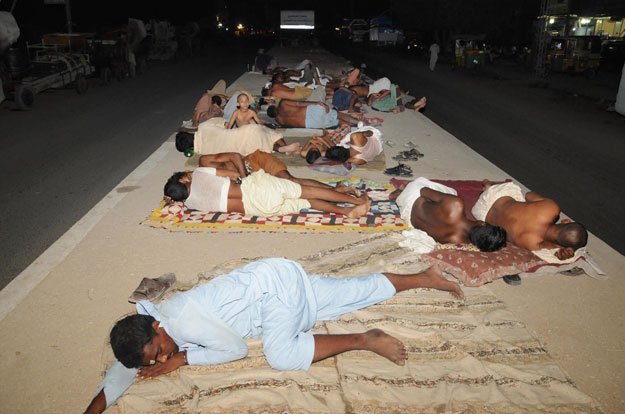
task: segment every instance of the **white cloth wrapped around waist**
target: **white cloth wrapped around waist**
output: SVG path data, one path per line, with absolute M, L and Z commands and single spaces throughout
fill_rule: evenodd
M 434 182 L 424 177 L 419 177 L 408 184 L 396 200 L 396 202 L 400 210 L 400 215 L 402 219 L 412 230 L 401 231 L 405 239 L 398 244 L 402 247 L 408 248 L 420 254 L 428 253 L 434 250 L 437 243 L 432 237 L 422 230 L 414 228 L 411 222 L 412 210 L 414 203 L 421 195 L 421 188 L 429 188 L 446 194 L 457 195 L 456 190 L 439 183 Z
M 485 221 L 487 215 L 490 209 L 495 202 L 502 197 L 508 196 L 512 198 L 516 201 L 522 202 L 525 201 L 521 188 L 518 185 L 510 182 L 499 184 L 495 184 L 483 191 L 472 209 L 473 216 L 478 220 Z
M 253 215 L 265 217 L 295 213 L 299 212 L 301 209 L 310 208 L 311 206 L 307 199 L 301 199 L 302 190 L 300 185 L 292 181 L 272 176 L 261 169 L 243 179 L 241 186 L 242 200 L 246 215 Z
M 434 182 L 424 177 L 418 177 L 407 185 L 396 200 L 396 202 L 400 210 L 401 219 L 412 228 L 414 228 L 411 221 L 413 203 L 421 196 L 421 188 L 429 188 L 446 194 L 457 195 L 456 190 L 439 183 Z

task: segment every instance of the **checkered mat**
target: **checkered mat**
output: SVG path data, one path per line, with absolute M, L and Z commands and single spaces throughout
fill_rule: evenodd
M 356 188 L 367 193 L 372 201 L 372 207 L 367 215 L 357 219 L 352 219 L 340 214 L 324 213 L 313 210 L 303 210 L 298 213 L 269 217 L 252 216 L 236 213 L 205 212 L 186 209 L 182 201 L 169 204 L 162 202 L 160 207 L 154 209 L 152 213 L 142 224 L 174 231 L 217 231 L 221 230 L 254 231 L 322 231 L 329 232 L 352 231 L 398 231 L 406 228 L 405 223 L 401 220 L 399 210 L 395 202 L 389 200 L 389 195 L 392 190 L 391 186 L 370 181 L 359 178 L 353 178 L 346 180 L 322 180 L 331 185 L 342 183 Z

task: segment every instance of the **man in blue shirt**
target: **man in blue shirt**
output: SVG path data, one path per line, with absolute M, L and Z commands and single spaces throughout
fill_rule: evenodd
M 311 364 L 350 350 L 366 350 L 374 352 L 399 365 L 404 365 L 408 355 L 402 342 L 378 329 L 370 330 L 364 333 L 337 335 L 310 333 L 316 321 L 334 319 L 346 313 L 367 307 L 393 297 L 397 292 L 417 288 L 432 288 L 447 291 L 460 300 L 464 295 L 457 284 L 444 278 L 437 267 L 432 267 L 419 274 L 402 275 L 389 273 L 377 273 L 358 277 L 342 278 L 307 275 L 300 264 L 289 260 L 273 258 L 259 260 L 156 304 L 146 301 L 137 302 L 137 315 L 131 315 L 117 322 L 111 332 L 110 341 L 117 360 L 111 367 L 86 412 L 99 414 L 116 401 L 135 380 L 151 378 L 174 371 L 184 365 L 205 365 L 225 363 L 246 357 L 248 350 L 244 337 L 262 338 L 264 353 L 270 366 L 278 370 L 308 370 Z

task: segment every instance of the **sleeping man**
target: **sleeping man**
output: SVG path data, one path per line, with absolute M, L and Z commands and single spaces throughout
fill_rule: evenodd
M 506 232 L 503 228 L 487 224 L 482 221 L 469 220 L 465 214 L 465 208 L 463 199 L 457 196 L 457 192 L 453 189 L 422 177 L 411 182 L 402 190 L 398 190 L 391 194 L 391 199 L 396 199 L 402 219 L 412 227 L 428 234 L 419 235 L 423 245 L 433 249 L 436 243 L 472 243 L 482 251 L 487 252 L 497 251 L 506 245 Z
M 485 180 L 483 184 L 484 190 L 472 210 L 473 215 L 477 218 L 493 225 L 500 226 L 506 230 L 508 241 L 531 251 L 558 248 L 554 256 L 560 260 L 564 260 L 573 257 L 576 250 L 586 245 L 588 235 L 583 225 L 579 223 L 574 223 L 567 219 L 557 224 L 561 210 L 557 203 L 534 192 L 528 192 L 524 197 L 519 186 L 511 182 L 495 183 Z
M 135 380 L 148 379 L 174 371 L 184 365 L 204 365 L 221 364 L 243 358 L 248 354 L 248 348 L 244 338 L 261 338 L 268 365 L 277 370 L 308 370 L 312 363 L 352 350 L 364 350 L 374 352 L 399 365 L 405 365 L 407 353 L 402 341 L 376 328 L 363 333 L 341 334 L 315 334 L 310 332 L 317 320 L 333 320 L 346 313 L 361 309 L 392 298 L 397 293 L 408 289 L 427 288 L 447 291 L 459 300 L 464 296 L 457 283 L 446 280 L 437 268 L 433 267 L 421 273 L 404 275 L 389 273 L 379 273 L 347 278 L 307 275 L 299 263 L 284 259 L 271 258 L 259 260 L 155 304 L 146 300 L 136 303 L 137 314 L 127 316 L 116 323 L 110 334 L 110 343 L 117 360 L 108 371 L 97 394 L 87 409 L 87 413 L 101 413 L 118 399 Z
M 282 99 L 277 107 L 272 105 L 267 110 L 267 115 L 276 119 L 277 123 L 285 127 L 317 129 L 332 128 L 337 126 L 340 120 L 346 123 L 354 125 L 357 124 L 358 120 L 345 113 L 338 112 L 334 109 L 329 108 L 327 104 L 320 102 L 306 102 Z
M 276 177 L 290 180 L 298 184 L 316 187 L 328 188 L 343 193 L 357 195 L 357 189 L 343 184 L 339 184 L 335 187 L 313 179 L 299 178 L 294 176 L 289 172 L 286 164 L 281 160 L 271 154 L 258 150 L 244 157 L 237 153 L 230 153 L 210 154 L 202 155 L 199 159 L 199 167 L 212 167 L 218 169 L 223 169 L 232 171 L 237 173 L 240 177 L 244 177 L 252 173 L 262 169 L 267 173 Z
M 371 204 L 366 194 L 356 197 L 336 191 L 332 188 L 304 185 L 285 179 L 274 177 L 261 169 L 243 178 L 238 171 L 208 167 L 200 167 L 193 171 L 179 172 L 170 177 L 164 188 L 165 197 L 175 201 L 184 201 L 186 207 L 195 210 L 215 212 L 234 212 L 265 217 L 295 213 L 303 209 L 312 208 L 322 211 L 346 215 L 350 218 L 358 218 L 367 214 Z M 343 207 L 335 203 L 347 203 L 355 205 L 352 207 Z
M 299 143 L 286 144 L 281 134 L 262 125 L 253 124 L 245 125 L 235 129 L 224 129 L 223 124 L 223 118 L 215 118 L 200 124 L 197 131 L 193 133 L 182 131 L 177 133 L 175 139 L 176 149 L 188 156 L 195 154 L 213 154 L 225 152 L 236 152 L 245 156 L 258 150 L 270 153 L 274 151 L 286 153 L 300 150 L 301 146 Z

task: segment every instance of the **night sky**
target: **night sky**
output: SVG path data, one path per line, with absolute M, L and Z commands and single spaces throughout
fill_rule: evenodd
M 318 0 L 310 4 L 315 10 L 315 21 L 318 32 L 331 31 L 345 18 L 372 18 L 386 11 L 391 14 L 398 27 L 412 31 L 458 33 L 487 34 L 487 38 L 512 41 L 525 41 L 532 34 L 532 25 L 539 11 L 540 0 L 377 0 L 348 0 L 340 1 Z M 254 26 L 259 29 L 278 28 L 280 9 L 296 8 L 293 1 L 279 0 L 195 0 L 169 1 L 157 0 L 149 1 L 115 0 L 98 1 L 88 0 L 71 0 L 72 18 L 75 32 L 91 32 L 102 31 L 122 26 L 130 16 L 146 21 L 151 18 L 169 21 L 178 26 L 193 20 L 202 27 L 214 30 L 216 25 L 215 17 L 218 12 L 227 19 L 230 28 L 240 22 L 249 27 Z M 44 0 L 17 0 L 14 14 L 24 35 L 34 40 L 43 33 L 65 31 L 65 11 L 63 5 L 44 5 Z M 6 10 L 11 7 L 13 0 L 0 0 L 0 9 Z

